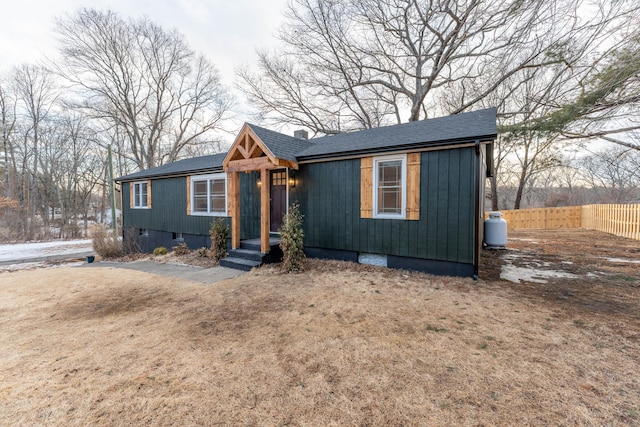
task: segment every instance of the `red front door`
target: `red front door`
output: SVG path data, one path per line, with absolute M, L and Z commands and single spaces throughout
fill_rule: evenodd
M 283 222 L 283 217 L 286 213 L 286 192 L 287 174 L 286 170 L 276 170 L 270 172 L 270 190 L 271 194 L 270 213 L 270 232 L 278 232 L 282 226 Z

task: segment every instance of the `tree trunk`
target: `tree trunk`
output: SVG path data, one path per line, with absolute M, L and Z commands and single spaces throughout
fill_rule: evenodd
M 492 210 L 494 211 L 498 211 L 499 209 L 498 193 L 497 188 L 497 178 L 494 173 L 494 176 L 490 177 L 491 187 L 491 191 L 490 193 Z

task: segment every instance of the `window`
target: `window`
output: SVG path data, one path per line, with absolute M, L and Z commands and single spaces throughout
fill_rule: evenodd
M 394 156 L 374 158 L 373 176 L 374 200 L 374 217 L 383 218 L 405 218 L 406 208 L 406 156 Z
M 227 216 L 226 173 L 209 175 L 195 176 L 191 177 L 191 214 L 197 215 Z
M 364 157 L 360 159 L 360 218 L 388 218 L 412 220 L 420 220 L 420 185 L 421 177 L 420 166 L 422 153 L 416 152 L 403 155 L 379 157 Z
M 273 172 L 271 175 L 272 182 L 272 186 L 286 186 L 287 181 L 286 179 L 287 173 L 286 171 L 283 171 L 279 172 Z
M 134 208 L 149 208 L 149 194 L 150 186 L 148 182 L 149 181 L 133 182 L 132 185 L 133 191 L 131 192 L 132 202 L 131 206 Z

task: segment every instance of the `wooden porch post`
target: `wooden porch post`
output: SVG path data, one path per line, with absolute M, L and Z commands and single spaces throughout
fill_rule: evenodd
M 236 249 L 240 247 L 241 236 L 240 231 L 240 181 L 238 172 L 230 172 L 230 191 L 232 224 L 232 249 Z
M 261 171 L 261 252 L 265 254 L 269 252 L 270 248 L 269 238 L 270 228 L 270 178 L 268 169 L 264 168 Z

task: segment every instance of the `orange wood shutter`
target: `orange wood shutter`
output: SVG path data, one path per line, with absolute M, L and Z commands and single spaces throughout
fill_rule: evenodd
M 372 218 L 373 206 L 373 157 L 360 158 L 361 168 L 360 204 L 361 218 Z
M 133 209 L 134 207 L 134 184 L 135 183 L 131 182 L 129 184 L 129 192 L 130 204 L 130 208 Z
M 187 175 L 186 180 L 186 193 L 187 197 L 186 202 L 186 213 L 187 215 L 191 215 L 191 177 Z
M 406 187 L 407 195 L 406 219 L 411 220 L 420 220 L 420 153 L 409 153 L 407 156 L 407 183 Z
M 147 208 L 150 209 L 152 208 L 152 197 L 151 180 L 147 180 Z

